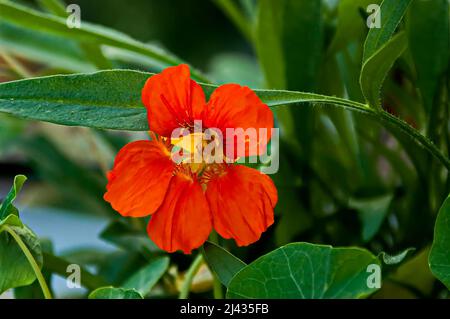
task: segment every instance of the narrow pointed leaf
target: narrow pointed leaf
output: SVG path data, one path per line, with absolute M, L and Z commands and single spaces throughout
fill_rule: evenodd
M 143 296 L 147 295 L 158 281 L 163 275 L 166 271 L 169 265 L 169 261 L 170 261 L 168 257 L 160 257 L 162 258 L 157 258 L 149 262 L 149 264 L 145 266 L 138 271 L 134 274 L 122 284 L 122 288 L 135 289 Z
M 387 194 L 387 195 L 369 198 L 350 199 L 349 206 L 357 210 L 362 224 L 362 238 L 366 243 L 370 240 L 376 235 L 386 216 L 393 198 L 393 194 Z
M 23 175 L 19 175 L 15 177 L 12 188 L 11 189 L 8 194 L 4 200 L 1 204 L 0 209 L 0 221 L 1 221 L 11 214 L 14 209 L 13 207 L 12 209 L 12 204 L 16 198 L 27 178 Z
M 101 45 L 107 45 L 131 51 L 146 57 L 154 62 L 153 63 L 163 67 L 183 63 L 183 61 L 157 47 L 142 43 L 132 38 L 125 34 L 112 29 L 96 25 L 83 21 L 81 28 L 68 28 L 66 24 L 66 19 L 36 11 L 21 5 L 15 4 L 8 1 L 0 0 L 0 10 L 2 20 L 38 31 L 45 32 L 84 42 L 89 42 Z M 207 81 L 197 70 L 192 70 L 192 75 L 200 80 Z
M 408 7 L 412 0 L 384 0 L 381 5 L 379 12 L 381 15 L 381 28 L 371 28 L 367 36 L 364 47 L 363 64 L 374 55 L 381 47 L 387 43 L 394 33 L 397 27 L 405 14 Z
M 111 129 L 141 131 L 145 131 L 149 129 L 147 121 L 146 111 L 141 102 L 141 91 L 145 81 L 153 74 L 143 72 L 127 70 L 108 70 L 88 74 L 58 75 L 8 82 L 0 84 L 0 113 L 6 113 L 22 118 L 45 121 L 70 126 L 83 126 L 104 129 Z M 315 104 L 335 106 L 348 110 L 361 112 L 376 118 L 397 130 L 403 131 L 425 148 L 446 166 L 450 168 L 450 161 L 424 136 L 404 122 L 385 112 L 378 114 L 372 109 L 361 103 L 336 97 L 303 92 L 276 90 L 255 90 L 256 94 L 267 104 L 271 107 L 293 104 L 302 104 L 295 107 L 311 107 Z M 208 97 L 217 86 L 202 84 L 205 93 Z
M 31 61 L 43 63 L 51 67 L 74 72 L 92 72 L 96 70 L 95 66 L 85 59 L 83 52 L 78 45 L 76 41 L 56 35 L 41 32 L 15 24 L 9 23 L 2 20 L 0 23 L 0 49 L 15 55 L 21 56 L 25 56 Z
M 8 113 L 19 117 L 50 122 L 65 125 L 94 127 L 94 128 L 147 131 L 148 127 L 146 111 L 141 102 L 141 91 L 145 82 L 153 74 L 144 72 L 125 70 L 110 70 L 87 74 L 59 75 L 15 81 L 0 84 L 0 112 Z M 315 94 L 289 91 L 263 90 L 255 90 L 261 99 L 270 106 L 277 106 L 286 104 L 314 102 L 336 105 L 365 112 L 370 111 L 359 103 L 344 100 L 337 98 Z M 217 86 L 203 84 L 203 87 L 208 96 Z
M 405 33 L 399 33 L 366 60 L 362 67 L 360 79 L 360 83 L 362 91 L 369 105 L 377 109 L 381 109 L 381 103 L 380 98 L 382 85 L 389 71 L 392 67 L 394 63 L 400 56 L 407 47 L 407 39 Z
M 206 242 L 203 246 L 204 253 L 205 259 L 208 265 L 211 269 L 217 276 L 221 282 L 227 288 L 231 280 L 246 264 L 238 258 L 233 255 L 229 252 L 217 245 L 210 242 Z

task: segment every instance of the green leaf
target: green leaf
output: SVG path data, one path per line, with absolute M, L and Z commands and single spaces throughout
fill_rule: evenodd
M 407 39 L 405 34 L 401 32 L 394 37 L 372 54 L 363 64 L 360 76 L 360 83 L 362 91 L 369 105 L 377 109 L 381 109 L 380 93 L 384 81 L 388 72 L 392 67 L 394 63 L 400 56 L 407 47 Z
M 286 88 L 291 90 L 314 91 L 317 82 L 319 67 L 322 61 L 322 52 L 324 37 L 324 27 L 321 1 L 299 0 L 289 0 L 277 1 L 274 3 L 284 3 L 283 11 L 281 36 L 284 55 L 285 67 Z M 309 14 L 302 14 L 307 11 Z
M 71 249 L 68 251 L 64 251 L 64 259 L 68 260 L 72 263 L 75 263 L 80 265 L 89 266 L 97 266 L 107 262 L 108 258 L 111 254 L 111 252 L 104 251 L 100 251 L 94 247 L 78 247 L 80 248 Z M 104 284 L 99 286 L 106 286 Z
M 429 265 L 431 270 L 435 277 L 439 279 L 450 291 L 450 195 L 444 202 L 440 210 L 436 221 L 434 233 L 434 238 L 431 250 L 429 256 Z
M 322 50 L 324 43 L 324 27 L 321 1 L 299 0 L 260 0 L 258 4 L 258 14 L 256 27 L 255 46 L 260 64 L 264 72 L 267 87 L 272 88 L 305 91 L 313 91 L 316 87 L 320 67 L 322 60 Z M 312 134 L 313 129 L 312 110 L 308 108 L 284 109 L 276 109 L 277 118 L 284 135 L 292 140 L 297 139 L 305 149 L 305 154 L 310 154 L 311 140 L 307 137 Z M 307 16 L 304 12 L 308 12 Z
M 358 199 L 351 199 L 349 202 L 349 206 L 357 210 L 359 214 L 359 217 L 362 223 L 362 239 L 366 242 L 370 240 L 375 236 L 378 231 L 388 212 L 393 196 L 391 194 L 386 195 L 374 198 Z
M 332 42 L 329 51 L 334 52 L 339 51 L 343 49 L 352 42 L 356 41 L 365 36 L 367 29 L 366 22 L 360 14 L 360 9 L 365 11 L 370 4 L 377 4 L 382 0 L 340 0 L 338 6 L 337 22 L 336 31 Z
M 421 96 L 427 110 L 431 109 L 436 93 L 440 78 L 446 73 L 450 59 L 449 28 L 449 2 L 446 0 L 436 0 L 432 1 L 413 1 L 408 14 L 407 26 L 409 42 L 409 46 L 413 59 L 417 76 L 417 85 L 421 92 Z
M 25 225 L 20 221 L 18 210 L 12 205 L 27 178 L 23 175 L 17 175 L 14 180 L 13 186 L 0 207 L 0 294 L 9 289 L 29 285 L 35 281 L 36 277 L 35 272 L 30 264 L 31 259 L 34 259 L 35 266 L 41 268 L 43 263 L 42 250 L 37 236 Z M 25 252 L 28 248 L 29 253 L 30 260 L 27 259 Z
M 134 273 L 138 269 L 142 268 L 148 263 L 148 259 L 141 254 L 134 251 L 120 250 L 109 255 L 107 260 L 103 263 L 99 265 L 98 270 L 98 275 L 106 279 L 109 284 L 118 287 Z
M 130 130 L 147 130 L 148 128 L 145 111 L 140 102 L 140 93 L 148 74 L 130 71 L 105 71 L 88 75 L 55 76 L 10 82 L 6 85 L 0 85 L 0 112 L 7 112 L 25 118 L 33 119 L 67 125 L 78 125 L 91 127 Z
M 109 69 L 113 67 L 109 60 L 104 57 L 101 47 L 96 44 L 83 42 L 85 43 L 78 43 L 83 51 L 85 58 L 87 58 L 91 61 L 100 69 Z M 70 15 L 66 10 L 64 2 L 59 0 L 39 0 L 39 3 L 42 8 L 52 14 L 61 17 L 66 18 Z
M 384 0 L 381 5 L 379 11 L 381 15 L 381 28 L 371 28 L 367 36 L 364 46 L 363 63 L 360 75 L 360 83 L 363 94 L 370 106 L 379 110 L 381 109 L 380 94 L 381 88 L 388 72 L 392 67 L 395 61 L 403 52 L 406 48 L 407 44 L 407 40 L 405 34 L 400 34 L 391 39 L 392 36 L 410 4 L 411 0 Z
M 101 48 L 99 45 L 92 43 L 80 43 L 80 46 L 84 52 L 85 57 L 91 61 L 96 65 L 98 69 L 111 69 L 114 65 L 105 57 Z
M 416 249 L 412 247 L 410 247 L 394 255 L 387 254 L 386 252 L 381 252 L 378 257 L 382 259 L 383 263 L 387 265 L 395 265 L 399 264 L 405 260 L 409 253 L 415 251 Z
M 19 227 L 19 228 L 23 227 L 23 224 L 20 219 L 18 215 L 19 214 L 14 213 L 7 216 L 7 217 L 2 220 L 0 220 L 0 230 L 3 225 L 14 226 Z
M 89 299 L 143 299 L 143 298 L 139 292 L 134 289 L 115 288 L 111 286 L 112 287 L 102 287 L 95 290 L 89 294 Z
M 153 287 L 168 269 L 170 260 L 168 257 L 161 257 L 150 261 L 149 264 L 140 269 L 139 271 L 134 274 L 122 284 L 122 288 L 134 289 L 139 292 L 143 296 L 145 296 L 150 293 L 150 292 Z
M 14 289 L 14 298 L 19 299 L 44 299 L 45 297 L 42 291 L 42 289 L 38 281 L 36 279 L 32 284 L 28 286 L 18 287 Z M 53 246 L 51 241 L 45 239 L 41 239 L 40 244 L 43 255 L 43 264 L 47 263 L 44 253 L 51 253 L 53 250 Z M 51 289 L 52 272 L 47 269 L 42 272 L 42 273 L 46 282 Z M 68 275 L 65 272 L 64 275 Z
M 363 64 L 365 63 L 381 49 L 389 40 L 395 31 L 412 0 L 384 0 L 381 5 L 379 11 L 381 14 L 381 28 L 371 28 L 367 36 L 364 46 Z
M 299 90 L 311 90 L 317 78 L 317 72 L 320 61 L 323 42 L 323 26 L 321 12 L 322 8 L 321 1 L 299 0 L 283 0 L 279 1 L 269 0 L 258 1 L 259 9 L 258 23 L 256 29 L 256 46 L 260 62 L 266 76 L 266 80 L 269 87 L 294 89 Z
M 44 9 L 45 9 L 49 12 L 55 15 L 63 17 L 68 15 L 63 1 L 57 0 L 38 0 L 39 5 Z
M 78 43 L 83 52 L 84 58 L 88 58 L 100 69 L 107 69 L 112 68 L 112 64 L 104 56 L 101 47 L 96 44 L 83 42 L 85 43 Z M 59 17 L 68 18 L 69 14 L 66 10 L 64 2 L 59 0 L 38 0 L 39 5 L 46 11 L 50 13 Z
M 258 55 L 258 59 L 266 76 L 266 81 L 269 87 L 282 88 L 286 88 L 285 65 L 284 61 L 282 44 L 280 35 L 283 15 L 283 12 L 280 8 L 282 7 L 283 1 L 262 0 L 258 2 L 258 16 L 256 30 L 255 44 Z
M 29 285 L 35 281 L 36 277 L 34 272 L 23 252 L 10 234 L 4 230 L 5 223 L 0 226 L 0 294 L 9 289 Z M 35 234 L 26 226 L 20 227 L 8 225 L 9 229 L 17 234 L 22 240 L 28 248 L 36 261 L 39 267 L 42 267 L 43 259 L 40 244 Z
M 159 48 L 146 44 L 140 42 L 123 33 L 83 21 L 81 28 L 68 28 L 66 24 L 66 19 L 59 17 L 39 12 L 20 5 L 15 4 L 8 1 L 0 0 L 0 8 L 2 19 L 11 23 L 39 31 L 51 33 L 71 39 L 83 42 L 90 42 L 100 45 L 107 45 L 131 51 L 139 54 L 151 60 L 155 64 L 162 66 L 176 65 L 184 62 L 174 56 L 166 52 Z M 208 81 L 197 71 L 192 69 L 192 75 L 199 80 Z
M 32 29 L 9 23 L 4 21 L 0 21 L 0 48 L 6 51 L 19 56 L 23 56 L 32 61 L 43 63 L 51 67 L 74 72 L 92 72 L 96 70 L 95 66 L 88 62 L 85 58 L 82 51 L 79 47 L 76 42 L 70 39 L 55 35 L 36 31 Z
M 277 249 L 261 257 L 241 270 L 232 280 L 228 288 L 227 298 L 324 298 L 356 298 L 366 296 L 372 293 L 377 289 L 368 287 L 367 281 L 372 272 L 367 272 L 368 265 L 380 265 L 379 260 L 368 251 L 358 248 L 335 248 L 328 246 L 305 243 L 292 243 Z
M 215 244 L 210 242 L 206 242 L 202 247 L 205 259 L 205 260 L 210 268 L 217 276 L 221 283 L 227 288 L 229 284 L 234 275 L 240 271 L 246 264 L 226 250 Z
M 122 220 L 117 220 L 112 222 L 104 229 L 100 235 L 101 238 L 122 248 L 128 251 L 136 251 L 144 253 L 146 252 L 159 250 L 155 244 L 150 240 L 148 236 L 143 230 L 133 226 L 126 222 Z
M 137 71 L 123 70 L 109 70 L 89 74 L 59 75 L 8 82 L 0 84 L 0 112 L 6 113 L 19 117 L 50 122 L 65 125 L 82 126 L 106 129 L 135 130 L 148 131 L 146 112 L 142 105 L 140 93 L 145 82 L 152 74 Z M 450 162 L 434 144 L 406 123 L 385 112 L 378 114 L 364 104 L 336 97 L 310 93 L 276 90 L 255 90 L 256 94 L 267 104 L 271 107 L 292 104 L 305 104 L 309 108 L 314 103 L 337 106 L 348 110 L 361 112 L 375 117 L 398 131 L 402 131 L 407 134 L 418 144 L 424 147 L 447 167 L 450 168 Z M 208 97 L 217 86 L 202 84 L 204 91 Z
M 14 180 L 13 185 L 11 189 L 6 197 L 2 203 L 0 207 L 0 221 L 1 221 L 9 215 L 11 214 L 11 213 L 14 209 L 12 205 L 27 178 L 26 176 L 22 175 L 17 175 Z
M 0 84 L 0 112 L 8 113 L 19 117 L 50 122 L 65 125 L 84 126 L 98 128 L 143 131 L 148 131 L 146 111 L 141 102 L 141 91 L 145 82 L 153 74 L 136 71 L 122 70 L 108 70 L 90 74 L 60 75 L 36 78 L 9 82 Z M 318 102 L 346 107 L 364 112 L 370 111 L 362 105 L 337 98 L 308 93 L 268 90 L 256 90 L 257 94 L 270 106 L 309 102 Z M 204 90 L 209 95 L 217 86 L 203 85 Z

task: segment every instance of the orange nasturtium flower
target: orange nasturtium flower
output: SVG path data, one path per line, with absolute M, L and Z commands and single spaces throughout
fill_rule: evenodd
M 193 133 L 194 121 L 201 120 L 204 128 L 218 128 L 224 132 L 228 128 L 266 128 L 268 133 L 257 135 L 252 142 L 266 146 L 271 137 L 273 125 L 273 114 L 251 89 L 235 84 L 222 85 L 213 92 L 208 103 L 200 85 L 190 78 L 190 72 L 187 64 L 166 68 L 162 73 L 153 76 L 147 80 L 142 92 L 142 100 L 147 110 L 152 139 L 129 143 L 121 149 L 116 158 L 113 169 L 108 174 L 107 192 L 104 197 L 122 216 L 141 217 L 152 215 L 147 229 L 149 237 L 162 249 L 171 252 L 179 250 L 188 253 L 202 245 L 207 239 L 213 228 L 224 238 L 233 238 L 239 246 L 248 245 L 258 240 L 262 234 L 274 221 L 273 210 L 277 201 L 277 191 L 271 179 L 257 170 L 227 161 L 220 163 L 178 163 L 172 159 L 174 141 L 170 138 L 175 129 L 184 128 Z M 224 137 L 224 148 L 236 141 L 235 137 Z M 262 147 L 254 154 L 245 145 L 245 156 L 260 155 Z

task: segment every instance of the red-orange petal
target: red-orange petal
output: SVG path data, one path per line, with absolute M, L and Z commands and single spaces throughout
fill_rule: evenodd
M 150 141 L 138 141 L 130 143 L 121 149 L 116 158 L 113 169 L 108 174 L 108 178 L 107 191 L 103 198 L 117 211 L 123 216 L 140 217 L 146 216 L 155 212 L 161 204 L 163 200 L 170 181 L 173 175 L 175 164 L 170 157 L 170 153 L 162 142 L 155 140 Z
M 239 246 L 246 246 L 258 240 L 263 232 L 273 223 L 274 219 L 273 209 L 277 201 L 277 191 L 272 180 L 266 175 L 261 173 L 257 170 L 240 165 L 230 165 L 223 173 L 211 178 L 207 185 L 206 196 L 213 218 L 213 227 L 224 238 L 233 238 Z
M 221 86 L 214 91 L 210 98 L 203 113 L 203 123 L 204 127 L 220 129 L 225 139 L 225 148 L 229 149 L 230 145 L 234 144 L 234 155 L 228 157 L 233 158 L 247 156 L 261 155 L 265 152 L 265 148 L 271 137 L 274 124 L 273 114 L 269 107 L 261 101 L 254 91 L 247 87 L 234 84 L 227 84 Z M 245 150 L 245 154 L 236 154 L 239 140 L 226 133 L 226 128 L 240 128 L 244 130 L 251 129 L 256 129 L 256 135 L 252 136 L 241 146 Z M 245 134 L 236 134 L 245 139 Z M 265 133 L 259 129 L 266 129 Z M 250 145 L 257 146 L 253 149 Z
M 194 249 L 202 245 L 207 239 L 212 229 L 212 223 L 210 211 L 200 184 L 193 177 L 182 174 L 177 174 L 172 180 L 163 203 L 156 213 L 152 217 L 148 225 L 147 231 L 149 236 L 158 247 L 168 252 L 173 252 L 180 250 L 188 254 Z
M 194 81 L 190 79 L 190 72 L 189 68 L 185 63 L 177 66 L 167 68 L 160 73 L 149 78 L 146 83 L 142 91 L 142 102 L 146 106 L 150 130 L 158 134 L 166 137 L 170 137 L 174 129 L 191 125 L 195 119 L 200 119 L 201 113 L 205 105 L 205 96 L 201 86 Z

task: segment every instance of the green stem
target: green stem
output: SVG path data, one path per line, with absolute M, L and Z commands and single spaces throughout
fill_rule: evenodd
M 213 274 L 214 278 L 213 285 L 213 291 L 214 299 L 222 299 L 224 298 L 223 293 L 222 286 L 220 282 L 217 278 L 215 274 Z
M 385 111 L 378 111 L 369 107 L 365 104 L 341 98 L 311 94 L 310 96 L 316 99 L 310 99 L 309 102 L 316 103 L 321 103 L 330 105 L 338 105 L 355 111 L 359 111 L 375 118 L 379 121 L 387 124 L 402 131 L 412 138 L 416 143 L 423 147 L 446 167 L 450 172 L 450 159 L 446 157 L 436 145 L 429 139 L 407 123 L 393 115 Z
M 32 74 L 17 60 L 12 56 L 5 52 L 1 52 L 0 55 L 10 67 L 14 73 L 18 76 L 22 78 L 28 78 L 32 77 Z
M 63 277 L 67 277 L 67 268 L 71 263 L 65 260 L 60 257 L 50 254 L 43 252 L 45 264 L 44 265 L 45 269 L 50 271 Z M 106 281 L 102 277 L 93 274 L 88 271 L 82 267 L 80 269 L 82 274 L 81 278 L 81 285 L 85 287 L 90 290 L 94 290 L 100 287 L 112 285 Z
M 180 290 L 179 299 L 187 299 L 189 295 L 190 288 L 192 284 L 193 280 L 201 265 L 203 261 L 203 256 L 199 253 L 192 263 L 187 272 L 181 288 Z
M 211 273 L 213 274 L 213 291 L 214 299 L 222 299 L 224 298 L 222 289 L 222 285 L 216 274 L 211 269 Z M 218 234 L 214 231 L 210 234 L 210 236 L 209 240 L 213 243 L 219 245 L 219 238 Z M 203 250 L 202 250 L 203 252 L 205 251 Z
M 45 298 L 46 299 L 52 299 L 50 291 L 47 285 L 40 269 L 36 261 L 26 245 L 22 240 L 19 235 L 17 235 L 13 229 L 4 224 L 3 229 L 11 235 L 15 240 L 19 246 L 26 257 L 35 274 L 36 277 L 40 285 Z
M 415 140 L 418 144 L 422 146 L 437 159 L 450 171 L 450 159 L 446 157 L 436 145 L 430 140 L 408 124 L 402 120 L 384 111 L 377 114 L 381 115 L 378 118 L 382 121 L 387 123 L 401 130 L 407 134 Z

